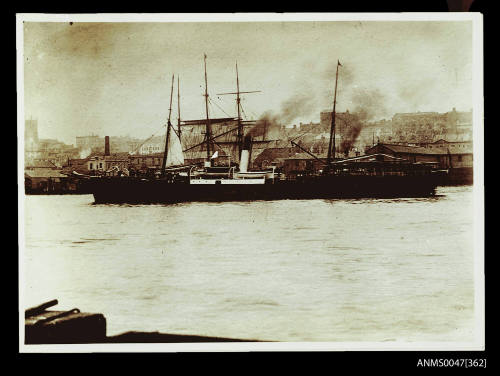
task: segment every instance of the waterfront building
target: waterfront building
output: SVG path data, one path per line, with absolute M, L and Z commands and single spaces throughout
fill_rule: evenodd
M 129 162 L 129 157 L 128 153 L 116 153 L 110 155 L 92 154 L 87 160 L 87 170 L 90 172 L 103 172 L 107 171 L 116 166 L 121 170 L 128 168 Z
M 156 153 L 136 154 L 128 156 L 129 169 L 140 170 L 150 168 L 161 168 L 164 154 L 163 152 L 159 153 Z
M 26 164 L 24 173 L 25 183 L 25 190 L 29 193 L 43 192 L 48 193 L 68 189 L 70 182 L 67 176 L 53 163 L 47 160 L 35 160 Z
M 440 140 L 438 142 L 422 146 L 397 145 L 391 144 L 378 144 L 366 150 L 366 154 L 371 154 L 382 153 L 409 160 L 411 162 L 432 162 L 437 163 L 440 168 L 448 170 L 447 180 L 447 184 L 473 184 L 473 154 L 472 143 L 465 143 L 461 142 L 457 143 Z
M 366 150 L 366 154 L 378 154 L 376 153 L 388 154 L 399 158 L 403 158 L 413 162 L 437 162 L 441 168 L 473 168 L 473 152 L 471 143 L 456 143 L 448 142 L 443 139 L 438 142 L 424 146 L 394 145 L 396 144 L 378 144 Z
M 298 153 L 288 158 L 284 159 L 283 166 L 283 171 L 286 177 L 290 179 L 295 179 L 298 175 L 307 174 L 311 174 L 316 173 L 323 169 L 325 165 L 327 159 L 327 155 L 318 155 L 316 160 L 310 155 L 306 153 Z
M 59 192 L 65 190 L 69 190 L 67 186 L 69 182 L 68 176 L 61 173 L 61 170 L 51 169 L 37 169 L 33 170 L 26 170 L 24 174 L 25 180 L 25 189 L 27 193 L 34 193 L 38 192 L 42 193 Z
M 266 148 L 257 156 L 253 162 L 253 167 L 259 169 L 266 169 L 274 166 L 278 167 L 283 167 L 285 159 L 293 156 L 298 153 L 300 149 L 296 147 L 279 147 L 277 148 Z

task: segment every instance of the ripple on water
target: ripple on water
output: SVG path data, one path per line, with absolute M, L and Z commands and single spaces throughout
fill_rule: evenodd
M 179 327 L 192 334 L 208 333 L 240 338 L 260 338 L 280 340 L 363 341 L 419 340 L 424 332 L 426 341 L 440 341 L 443 337 L 467 341 L 473 333 L 474 295 L 474 259 L 470 246 L 472 219 L 468 211 L 472 206 L 471 188 L 439 189 L 438 196 L 427 199 L 361 200 L 296 200 L 214 203 L 183 203 L 172 205 L 93 205 L 91 196 L 28 197 L 26 201 L 26 227 L 25 274 L 27 296 L 36 306 L 43 294 L 60 299 L 59 303 L 90 310 L 95 307 L 107 317 L 114 333 L 149 329 L 148 322 L 167 332 Z

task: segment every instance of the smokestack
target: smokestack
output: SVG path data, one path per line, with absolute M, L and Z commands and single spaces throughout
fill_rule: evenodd
M 240 172 L 247 172 L 250 158 L 251 143 L 252 139 L 251 136 L 248 135 L 244 137 L 243 148 L 241 155 L 239 167 Z
M 109 156 L 110 154 L 110 149 L 109 136 L 105 136 L 105 153 L 104 151 L 105 156 Z
M 249 151 L 247 150 L 242 150 L 241 158 L 239 168 L 240 172 L 247 172 L 248 170 L 249 155 Z

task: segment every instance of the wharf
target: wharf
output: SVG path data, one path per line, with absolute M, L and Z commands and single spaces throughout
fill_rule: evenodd
M 246 340 L 230 338 L 153 332 L 142 332 L 132 331 L 112 336 L 106 336 L 106 320 L 103 314 L 97 313 L 83 313 L 77 308 L 67 311 L 54 311 L 46 309 L 58 304 L 57 299 L 26 310 L 25 315 L 25 345 L 46 344 L 59 344 L 124 343 L 189 343 L 212 342 L 259 342 L 255 340 Z

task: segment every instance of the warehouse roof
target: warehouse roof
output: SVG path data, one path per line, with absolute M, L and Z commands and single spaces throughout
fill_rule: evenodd
M 414 154 L 429 155 L 441 155 L 448 154 L 448 149 L 450 154 L 472 154 L 472 146 L 459 148 L 452 145 L 448 148 L 442 147 L 444 148 L 431 148 L 415 146 L 400 145 L 390 144 L 378 144 L 367 150 L 367 154 L 369 155 L 371 150 L 379 150 L 380 147 L 386 148 L 396 153 Z

